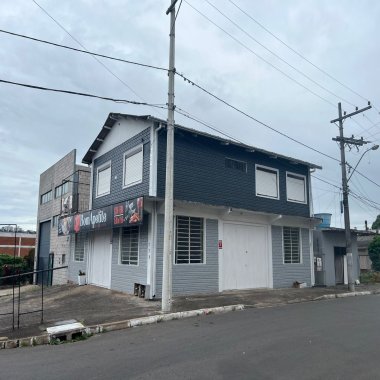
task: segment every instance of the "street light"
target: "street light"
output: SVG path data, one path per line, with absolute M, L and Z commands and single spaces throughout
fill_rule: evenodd
M 361 161 L 365 154 L 371 150 L 375 150 L 374 151 L 378 149 L 379 147 L 379 145 L 375 145 L 365 151 L 360 158 L 354 168 L 347 181 L 347 184 L 350 180 L 350 179 L 354 173 L 356 169 Z

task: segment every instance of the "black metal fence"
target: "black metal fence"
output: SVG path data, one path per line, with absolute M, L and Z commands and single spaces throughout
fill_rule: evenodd
M 12 316 L 12 330 L 16 329 L 15 328 L 16 322 L 17 317 L 17 327 L 19 330 L 20 322 L 20 316 L 28 314 L 41 313 L 41 323 L 43 323 L 44 313 L 44 287 L 49 286 L 51 281 L 47 281 L 48 286 L 45 283 L 44 278 L 51 279 L 53 275 L 53 271 L 64 269 L 69 267 L 67 266 L 58 267 L 42 270 L 33 271 L 22 273 L 12 274 L 14 275 L 0 277 L 0 281 L 5 280 L 12 280 L 12 312 L 0 313 L 0 316 L 5 316 L 7 315 Z M 41 276 L 42 279 L 40 287 L 41 289 L 41 305 L 39 309 L 24 311 L 22 310 L 21 293 L 21 284 L 24 283 L 26 278 L 34 277 L 36 275 Z

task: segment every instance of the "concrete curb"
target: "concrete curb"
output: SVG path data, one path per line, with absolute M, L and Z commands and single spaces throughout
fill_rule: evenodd
M 121 321 L 107 323 L 90 326 L 85 327 L 84 331 L 88 334 L 96 334 L 124 329 L 167 321 L 176 320 L 204 315 L 219 314 L 235 311 L 239 311 L 245 308 L 243 304 L 236 304 L 238 305 L 233 305 L 201 309 L 165 314 L 137 318 Z M 43 334 L 38 336 L 24 338 L 0 341 L 0 350 L 4 349 L 33 346 L 45 344 L 49 344 L 52 338 L 47 334 Z
M 379 291 L 375 291 L 365 291 L 353 292 L 341 293 L 324 295 L 316 298 L 313 300 L 325 300 L 339 298 L 343 298 L 359 296 L 370 295 L 375 294 L 379 294 Z

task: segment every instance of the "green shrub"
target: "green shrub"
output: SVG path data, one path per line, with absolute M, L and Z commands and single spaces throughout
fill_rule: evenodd
M 380 271 L 380 236 L 376 236 L 369 245 L 368 247 L 368 251 L 370 258 L 372 262 L 372 269 L 376 271 Z
M 363 273 L 360 276 L 360 282 L 364 284 L 367 283 L 376 283 L 380 282 L 380 272 L 370 271 L 369 272 Z

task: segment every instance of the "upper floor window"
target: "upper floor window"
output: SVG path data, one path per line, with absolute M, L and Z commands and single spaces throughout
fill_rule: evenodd
M 246 162 L 233 159 L 229 158 L 225 158 L 225 167 L 228 168 L 235 169 L 245 173 L 247 172 L 247 164 Z
M 139 241 L 139 226 L 133 226 L 135 227 L 122 228 L 121 234 L 120 255 L 120 264 L 133 265 L 138 265 Z
M 300 235 L 300 229 L 293 227 L 283 227 L 283 239 L 284 261 L 285 264 L 297 264 L 301 263 Z
M 41 204 L 44 204 L 52 200 L 52 194 L 53 196 L 52 190 L 49 191 L 41 195 Z
M 279 199 L 279 179 L 278 181 L 279 173 L 277 169 L 275 169 L 256 165 L 256 195 L 259 196 L 276 199 Z
M 289 201 L 301 203 L 305 203 L 307 202 L 306 191 L 306 177 L 301 175 L 286 172 L 287 194 L 287 200 Z
M 124 162 L 123 183 L 123 187 L 128 187 L 142 182 L 143 174 L 143 147 L 141 144 L 140 146 L 132 149 L 124 154 Z
M 69 182 L 66 182 L 62 184 L 61 185 L 56 187 L 55 190 L 55 198 L 61 197 L 62 195 L 66 194 L 69 190 Z
M 111 173 L 111 163 L 110 161 L 102 165 L 97 168 L 97 174 L 96 193 L 96 197 L 106 195 L 110 193 Z
M 200 264 L 204 262 L 204 241 L 203 218 L 182 216 L 176 216 L 176 228 L 175 251 L 175 264 Z

